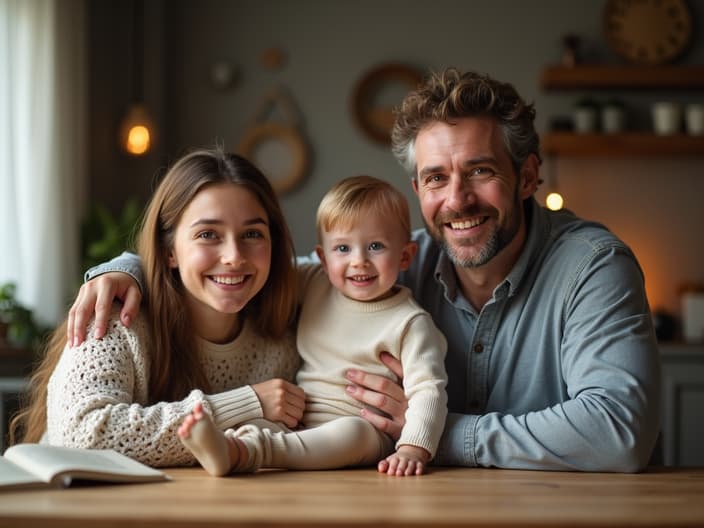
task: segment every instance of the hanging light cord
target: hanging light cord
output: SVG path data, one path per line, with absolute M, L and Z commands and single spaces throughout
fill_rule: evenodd
M 144 51 L 144 5 L 143 0 L 133 0 L 132 7 L 132 33 L 131 38 L 132 78 L 132 103 L 143 103 L 143 77 L 144 59 L 143 55 Z

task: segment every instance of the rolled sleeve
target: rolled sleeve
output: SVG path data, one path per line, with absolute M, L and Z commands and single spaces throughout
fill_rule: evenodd
M 476 467 L 477 463 L 475 455 L 475 433 L 478 416 L 474 415 L 465 415 L 457 413 L 449 413 L 446 422 L 445 429 L 441 438 L 437 453 L 435 459 L 435 464 L 443 466 L 453 466 Z

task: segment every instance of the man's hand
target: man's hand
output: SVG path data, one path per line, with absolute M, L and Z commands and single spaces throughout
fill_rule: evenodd
M 251 385 L 256 394 L 261 404 L 264 418 L 273 422 L 281 422 L 290 428 L 296 428 L 303 415 L 305 404 L 305 393 L 300 387 L 287 381 L 278 378 Z
M 67 335 L 68 343 L 72 346 L 79 346 L 85 339 L 88 322 L 95 314 L 94 338 L 99 339 L 103 337 L 107 330 L 107 324 L 113 302 L 117 299 L 124 303 L 119 317 L 124 325 L 128 326 L 138 313 L 141 300 L 141 293 L 136 282 L 129 274 L 121 272 L 109 272 L 87 282 L 82 285 L 68 315 Z
M 388 434 L 395 440 L 399 438 L 405 422 L 405 414 L 408 404 L 401 382 L 403 375 L 401 362 L 384 351 L 380 356 L 381 361 L 399 378 L 399 383 L 395 383 L 387 377 L 376 375 L 353 369 L 348 370 L 346 376 L 352 383 L 347 389 L 348 394 L 355 399 L 385 413 L 388 417 L 364 409 L 360 411 L 361 416 L 367 420 L 379 430 Z

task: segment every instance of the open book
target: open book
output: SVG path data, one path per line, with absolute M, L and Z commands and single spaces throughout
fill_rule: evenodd
M 168 475 L 112 450 L 83 449 L 26 443 L 15 445 L 7 449 L 0 459 L 0 491 L 34 488 L 63 487 L 69 486 L 73 480 L 131 483 L 169 480 Z

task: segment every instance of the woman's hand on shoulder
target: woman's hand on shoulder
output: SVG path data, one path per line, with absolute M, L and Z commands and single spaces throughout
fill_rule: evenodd
M 347 392 L 351 397 L 376 409 L 381 413 L 376 413 L 367 409 L 361 409 L 361 416 L 381 431 L 386 433 L 396 441 L 400 437 L 402 429 L 405 424 L 405 414 L 408 407 L 408 402 L 401 383 L 403 372 L 401 362 L 390 354 L 383 352 L 380 357 L 382 362 L 399 378 L 398 384 L 385 376 L 376 375 L 353 369 L 347 370 L 347 379 L 352 383 L 347 388 Z
M 265 381 L 252 386 L 261 404 L 264 418 L 273 422 L 281 422 L 290 428 L 295 428 L 302 418 L 305 407 L 305 393 L 300 387 L 290 382 L 278 378 Z
M 79 346 L 86 338 L 86 332 L 89 321 L 95 316 L 94 332 L 93 337 L 99 339 L 105 335 L 112 305 L 115 300 L 120 300 L 124 304 L 119 315 L 123 325 L 128 326 L 138 313 L 141 300 L 141 292 L 136 282 L 129 274 L 121 272 L 110 272 L 99 276 L 83 284 L 80 289 L 77 297 L 68 313 L 67 338 L 71 346 Z

